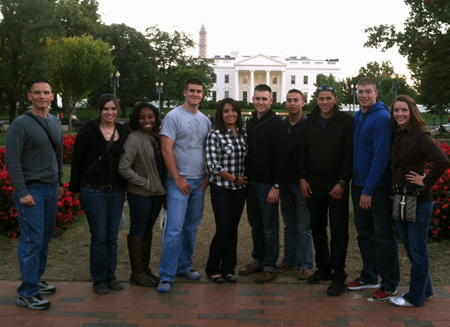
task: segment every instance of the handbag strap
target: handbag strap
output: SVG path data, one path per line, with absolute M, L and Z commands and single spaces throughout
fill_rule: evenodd
M 94 167 L 97 163 L 105 158 L 110 152 L 111 147 L 114 141 L 116 129 L 116 127 L 114 127 L 114 130 L 112 135 L 109 141 L 108 142 L 105 152 L 100 156 L 99 156 L 95 162 L 91 164 L 83 174 L 83 178 L 87 173 L 88 171 Z
M 42 128 L 46 133 L 50 141 L 55 152 L 56 154 L 57 148 L 57 147 L 54 140 L 51 136 L 49 131 L 48 130 L 34 114 L 28 111 L 26 114 L 37 122 Z

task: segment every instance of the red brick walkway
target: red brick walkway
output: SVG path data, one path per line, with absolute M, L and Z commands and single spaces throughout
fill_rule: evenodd
M 20 307 L 15 304 L 17 297 L 16 289 L 19 283 L 0 281 L 0 326 L 69 327 L 120 327 L 155 326 L 181 327 L 216 326 L 363 326 L 395 327 L 416 326 L 450 326 L 450 287 L 434 287 L 435 297 L 427 301 L 423 308 L 402 308 L 393 306 L 385 302 L 374 302 L 370 300 L 371 291 L 345 292 L 341 297 L 330 297 L 325 294 L 328 285 L 312 285 L 302 282 L 291 284 L 282 284 L 278 283 L 261 285 L 251 283 L 221 284 L 190 282 L 175 283 L 171 292 L 167 294 L 158 294 L 156 290 L 125 284 L 125 291 L 114 291 L 107 295 L 99 296 L 93 293 L 91 283 L 87 282 L 52 282 L 58 289 L 56 293 L 45 297 L 53 303 L 50 309 L 42 311 L 35 311 Z M 399 287 L 399 293 L 406 291 L 406 287 Z

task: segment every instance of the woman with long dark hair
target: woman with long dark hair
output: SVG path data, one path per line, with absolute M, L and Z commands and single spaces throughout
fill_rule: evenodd
M 406 95 L 398 95 L 391 107 L 391 123 L 393 130 L 393 139 L 391 151 L 391 162 L 393 171 L 392 182 L 394 192 L 403 195 L 417 195 L 417 204 L 414 222 L 394 219 L 394 225 L 401 238 L 412 265 L 409 292 L 400 296 L 390 297 L 388 301 L 399 306 L 424 306 L 424 300 L 433 296 L 433 292 L 429 275 L 428 233 L 433 207 L 432 196 L 430 189 L 438 180 L 449 166 L 449 160 L 446 154 L 442 151 L 431 137 L 430 132 L 421 116 L 416 104 L 412 98 Z M 430 171 L 426 175 L 425 170 L 428 161 L 433 163 Z M 394 206 L 393 210 L 400 210 Z
M 152 239 L 152 231 L 155 223 L 165 199 L 164 183 L 165 179 L 165 166 L 161 151 L 161 146 L 158 132 L 161 124 L 159 112 L 154 106 L 148 103 L 143 102 L 136 105 L 129 117 L 129 126 L 133 131 L 124 143 L 125 153 L 121 156 L 119 164 L 119 172 L 127 181 L 127 195 L 130 211 L 130 231 L 127 239 L 131 268 L 130 282 L 141 286 L 154 287 L 158 285 L 158 276 L 154 275 L 149 267 Z
M 219 283 L 225 281 L 236 282 L 235 271 L 237 256 L 238 227 L 245 202 L 246 194 L 246 179 L 243 166 L 247 150 L 246 140 L 247 136 L 242 128 L 241 111 L 237 102 L 230 98 L 225 98 L 220 103 L 215 115 L 216 129 L 208 134 L 206 146 L 206 155 L 207 165 L 211 173 L 210 178 L 210 185 L 211 199 L 216 225 L 216 232 L 210 246 L 209 256 L 205 271 L 209 279 Z
M 73 160 L 71 172 L 70 189 L 73 193 L 74 200 L 79 198 L 89 224 L 91 234 L 90 255 L 90 272 L 94 282 L 94 292 L 101 295 L 108 293 L 109 289 L 118 290 L 123 290 L 123 286 L 116 278 L 115 274 L 117 262 L 118 245 L 117 241 L 120 221 L 125 197 L 125 180 L 119 173 L 118 169 L 120 156 L 123 151 L 123 144 L 129 133 L 128 127 L 117 122 L 117 119 L 120 115 L 120 107 L 116 97 L 111 94 L 104 94 L 99 99 L 97 107 L 99 118 L 88 121 L 79 131 L 74 146 Z

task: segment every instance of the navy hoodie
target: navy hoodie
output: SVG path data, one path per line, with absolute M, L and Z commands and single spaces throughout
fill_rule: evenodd
M 364 188 L 362 193 L 371 197 L 376 187 L 383 186 L 390 186 L 391 170 L 389 166 L 390 158 L 390 149 L 392 133 L 391 130 L 389 108 L 383 103 L 378 101 L 364 113 L 360 110 L 354 114 L 354 118 L 353 141 L 354 145 L 353 150 L 353 183 Z

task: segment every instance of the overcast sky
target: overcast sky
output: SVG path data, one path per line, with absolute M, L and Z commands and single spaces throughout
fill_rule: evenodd
M 106 24 L 123 23 L 144 33 L 146 28 L 157 24 L 162 30 L 171 32 L 176 28 L 192 36 L 195 42 L 198 42 L 198 34 L 203 23 L 208 33 L 208 56 L 229 54 L 234 50 L 246 55 L 255 55 L 262 53 L 267 55 L 304 56 L 314 59 L 331 59 L 338 58 L 342 66 L 341 77 L 356 76 L 360 67 L 371 61 L 391 61 L 396 73 L 410 75 L 406 66 L 406 59 L 399 55 L 396 48 L 383 53 L 379 50 L 364 48 L 363 45 L 368 36 L 363 32 L 364 28 L 384 24 L 394 24 L 399 29 L 404 29 L 403 23 L 408 16 L 409 9 L 402 0 L 380 0 L 376 1 L 342 0 L 276 1 L 263 5 L 261 1 L 229 0 L 224 2 L 204 0 L 191 1 L 169 0 L 164 1 L 122 0 L 98 0 L 102 19 Z M 198 55 L 198 48 L 191 54 Z

